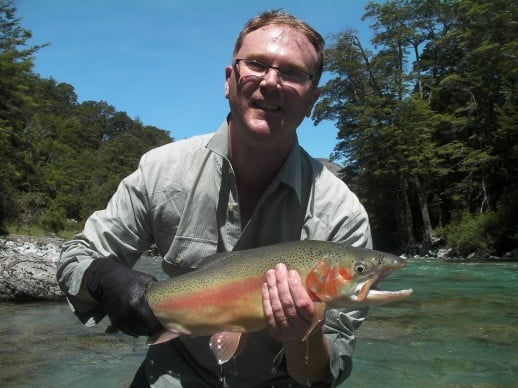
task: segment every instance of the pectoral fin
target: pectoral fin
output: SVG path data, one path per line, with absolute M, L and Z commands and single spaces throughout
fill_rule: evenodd
M 222 365 L 240 353 L 244 347 L 246 343 L 247 335 L 240 332 L 221 332 L 213 335 L 212 336 L 209 342 L 209 346 L 216 358 L 218 363 L 218 365 Z
M 167 342 L 179 337 L 179 334 L 173 332 L 166 329 L 164 329 L 153 335 L 148 338 L 147 343 L 149 345 L 155 345 Z

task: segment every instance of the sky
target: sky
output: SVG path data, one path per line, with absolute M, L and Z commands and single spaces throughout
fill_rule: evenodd
M 225 67 L 229 64 L 235 40 L 239 32 L 248 20 L 262 11 L 270 9 L 282 9 L 302 19 L 321 33 L 329 45 L 331 36 L 348 28 L 357 29 L 361 42 L 367 46 L 370 37 L 369 20 L 361 21 L 367 0 L 266 0 L 258 1 L 236 0 L 16 0 L 17 17 L 21 18 L 21 26 L 32 31 L 33 36 L 29 44 L 51 43 L 36 54 L 34 72 L 45 78 L 50 77 L 73 86 L 80 102 L 91 100 L 107 102 L 133 119 L 139 118 L 145 124 L 168 130 L 175 141 L 201 134 L 214 132 L 224 120 L 229 110 L 227 101 L 224 96 Z M 337 144 L 334 122 L 324 121 L 317 126 L 307 117 L 298 129 L 299 143 L 314 157 L 328 157 Z

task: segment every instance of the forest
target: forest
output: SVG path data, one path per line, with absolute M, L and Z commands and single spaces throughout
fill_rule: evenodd
M 445 242 L 460 253 L 498 254 L 518 247 L 518 125 L 516 88 L 518 43 L 518 19 L 516 3 L 503 0 L 395 0 L 383 2 L 369 2 L 362 20 L 368 21 L 373 33 L 372 42 L 361 42 L 353 29 L 337 33 L 328 45 L 325 69 L 333 75 L 323 87 L 322 97 L 313 114 L 314 122 L 326 119 L 335 121 L 339 140 L 333 157 L 344 162 L 344 179 L 362 199 L 370 215 L 376 245 L 388 249 L 398 249 L 406 251 L 427 250 Z
M 338 32 L 327 40 L 325 69 L 328 75 L 312 117 L 316 124 L 323 120 L 333 120 L 337 129 L 337 143 L 332 158 L 343 167 L 342 178 L 358 195 L 369 213 L 376 249 L 415 253 L 446 245 L 465 255 L 473 252 L 498 255 L 518 247 L 518 119 L 516 90 L 518 42 L 518 8 L 509 0 L 389 0 L 367 4 L 363 18 L 372 30 L 371 42 L 362 42 L 353 28 Z M 147 125 L 116 109 L 106 101 L 79 101 L 72 85 L 41 77 L 33 71 L 35 55 L 47 45 L 28 45 L 32 32 L 22 25 L 13 0 L 0 0 L 0 183 L 0 233 L 31 233 L 38 228 L 48 233 L 65 235 L 77 230 L 93 211 L 104 207 L 122 178 L 135 169 L 141 155 L 151 148 L 173 141 L 171 131 Z
M 80 103 L 72 85 L 41 77 L 33 72 L 34 55 L 46 45 L 28 46 L 27 42 L 32 36 L 31 31 L 21 26 L 14 2 L 9 0 L 0 0 L 0 166 L 0 229 L 16 233 L 30 233 L 36 227 L 48 233 L 80 230 L 82 222 L 94 211 L 103 208 L 115 190 L 120 180 L 135 169 L 142 154 L 152 148 L 172 141 L 168 131 L 144 124 L 137 119 L 132 119 L 124 112 L 118 111 L 106 101 L 85 101 Z

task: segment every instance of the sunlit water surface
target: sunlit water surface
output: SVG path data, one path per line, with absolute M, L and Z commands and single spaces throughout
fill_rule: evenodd
M 436 261 L 410 261 L 406 268 L 383 281 L 382 287 L 388 289 L 413 288 L 416 293 L 408 300 L 391 305 L 372 307 L 368 318 L 357 333 L 358 339 L 352 375 L 341 387 L 518 387 L 518 263 L 448 263 Z M 66 303 L 31 303 L 27 304 L 0 304 L 0 387 L 127 387 L 146 352 L 145 340 L 141 338 L 135 341 L 122 334 L 105 334 L 106 322 L 90 329 L 82 326 L 71 313 Z M 148 259 L 138 264 L 140 268 L 152 273 L 157 266 L 157 260 Z

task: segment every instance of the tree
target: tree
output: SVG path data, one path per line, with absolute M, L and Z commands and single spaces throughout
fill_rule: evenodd
M 336 122 L 339 140 L 334 154 L 345 161 L 345 168 L 371 215 L 375 240 L 379 245 L 396 246 L 411 246 L 416 238 L 425 249 L 435 240 L 431 229 L 459 218 L 454 215 L 464 212 L 498 212 L 504 214 L 503 207 L 516 214 L 516 207 L 509 206 L 510 201 L 504 199 L 517 192 L 516 73 L 515 63 L 517 43 L 516 8 L 512 3 L 504 1 L 444 0 L 394 0 L 381 3 L 368 3 L 364 19 L 373 20 L 372 50 L 364 47 L 351 29 L 335 35 L 333 43 L 326 51 L 326 70 L 334 75 L 323 87 L 322 97 L 313 114 L 314 121 L 329 119 Z M 511 237 L 509 217 L 502 217 L 503 229 Z
M 23 127 L 24 109 L 33 103 L 28 93 L 31 77 L 31 72 L 33 64 L 33 55 L 45 45 L 27 46 L 27 41 L 31 36 L 31 32 L 20 26 L 20 19 L 15 17 L 16 9 L 13 1 L 1 0 L 0 5 L 0 148 L 0 164 L 2 168 L 0 174 L 0 230 L 12 200 L 13 188 L 22 182 L 26 170 L 31 168 L 28 162 L 27 145 L 22 133 Z
M 141 155 L 151 148 L 172 141 L 167 132 L 154 127 L 145 126 L 138 120 L 133 120 L 124 112 L 120 112 L 107 102 L 88 101 L 79 103 L 73 86 L 65 83 L 60 83 L 52 78 L 44 79 L 32 72 L 33 55 L 44 45 L 27 47 L 26 43 L 32 32 L 21 27 L 12 1 L 0 0 L 0 166 L 0 227 L 7 221 L 26 228 L 38 224 L 49 230 L 56 232 L 65 227 L 67 218 L 81 219 L 89 215 L 91 211 L 104 207 L 122 177 L 130 173 L 136 166 Z
M 432 239 L 431 224 L 427 204 L 426 182 L 435 171 L 438 160 L 431 145 L 431 132 L 428 125 L 433 114 L 424 102 L 424 94 L 420 71 L 410 71 L 407 65 L 411 54 L 415 54 L 415 63 L 420 63 L 419 46 L 424 40 L 424 35 L 410 25 L 411 12 L 400 1 L 381 4 L 369 3 L 365 17 L 376 18 L 376 23 L 372 27 L 377 33 L 373 40 L 375 47 L 382 47 L 374 54 L 366 50 L 352 31 L 348 31 L 335 37 L 335 43 L 327 51 L 327 70 L 339 75 L 323 87 L 323 100 L 318 104 L 313 117 L 317 120 L 337 118 L 340 142 L 336 149 L 337 154 L 345 158 L 347 164 L 353 163 L 358 164 L 366 203 L 374 209 L 385 209 L 383 218 L 376 214 L 373 218 L 375 234 L 377 230 L 386 229 L 375 223 L 378 218 L 386 225 L 397 226 L 398 231 L 386 244 L 391 245 L 396 240 L 402 241 L 405 247 L 415 245 L 414 225 L 418 225 L 411 198 L 418 198 L 421 230 L 425 237 L 420 239 L 429 245 Z M 373 195 L 380 181 L 385 182 L 384 196 Z M 387 222 L 387 212 L 392 212 L 392 222 Z M 387 203 L 396 204 L 392 209 L 387 210 Z M 417 88 L 418 94 L 412 96 Z
M 37 45 L 27 47 L 27 41 L 32 37 L 32 33 L 19 25 L 20 19 L 15 17 L 16 9 L 12 0 L 0 0 L 0 113 L 1 117 L 13 120 L 18 119 L 23 107 L 30 103 L 30 99 L 27 94 L 33 62 L 33 55 L 41 48 L 46 45 Z

